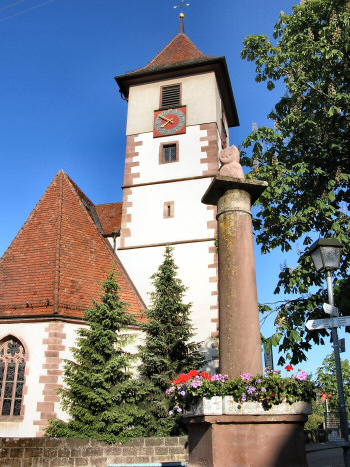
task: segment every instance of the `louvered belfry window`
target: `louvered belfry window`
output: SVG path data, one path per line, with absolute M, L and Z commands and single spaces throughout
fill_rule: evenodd
M 16 339 L 12 338 L 7 340 L 0 345 L 0 398 L 1 416 L 19 416 L 21 411 L 25 370 L 25 351 L 23 345 Z
M 168 86 L 162 88 L 161 103 L 161 107 L 164 108 L 169 108 L 176 107 L 180 105 L 180 84 L 176 85 Z

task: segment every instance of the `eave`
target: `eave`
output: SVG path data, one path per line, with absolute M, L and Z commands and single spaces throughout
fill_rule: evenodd
M 129 95 L 129 90 L 131 86 L 150 83 L 173 78 L 211 72 L 215 72 L 218 85 L 223 102 L 229 127 L 234 127 L 239 126 L 239 120 L 232 89 L 225 57 L 204 57 L 206 58 L 182 62 L 159 68 L 144 68 L 122 75 L 116 76 L 115 79 L 119 87 L 119 90 L 122 96 L 127 99 Z

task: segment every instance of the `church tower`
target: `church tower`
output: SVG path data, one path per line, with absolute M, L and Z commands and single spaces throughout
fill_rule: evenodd
M 179 268 L 178 274 L 187 289 L 186 302 L 192 302 L 192 321 L 197 333 L 196 340 L 202 341 L 208 360 L 215 358 L 216 351 L 213 347 L 213 338 L 218 336 L 218 308 L 216 234 L 216 213 L 214 207 L 202 204 L 201 199 L 212 179 L 219 169 L 219 151 L 228 145 L 228 128 L 239 125 L 238 118 L 225 58 L 205 56 L 183 32 L 183 16 L 181 12 L 179 33 L 154 59 L 141 69 L 116 77 L 122 98 L 128 102 L 125 166 L 121 231 L 117 253 L 130 277 L 145 302 L 149 304 L 148 293 L 151 289 L 150 276 L 158 269 L 166 243 L 174 246 L 174 259 Z

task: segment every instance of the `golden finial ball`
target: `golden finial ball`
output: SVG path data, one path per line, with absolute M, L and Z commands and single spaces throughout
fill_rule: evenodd
M 185 17 L 184 13 L 181 12 L 179 15 L 179 18 L 183 18 L 182 19 Z

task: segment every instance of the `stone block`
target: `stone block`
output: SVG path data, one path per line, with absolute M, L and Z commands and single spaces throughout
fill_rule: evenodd
M 106 467 L 107 465 L 107 458 L 95 457 L 90 457 L 89 460 L 89 464 L 85 464 L 95 467 Z
M 127 447 L 132 446 L 134 447 L 143 446 L 147 443 L 150 438 L 135 438 L 127 442 L 123 445 L 124 444 L 119 443 L 120 446 L 125 446 Z M 116 445 L 117 444 L 113 445 L 116 446 Z
M 147 438 L 146 441 L 146 446 L 164 446 L 165 442 L 165 438 Z
M 75 461 L 75 459 L 68 457 L 66 458 L 59 458 L 51 460 L 50 465 L 50 467 L 74 467 Z
M 100 447 L 86 447 L 82 452 L 82 457 L 97 457 L 95 458 L 101 457 L 103 453 L 103 449 Z
M 43 456 L 43 452 L 44 452 L 42 447 L 25 447 L 23 457 L 26 458 L 42 458 Z
M 57 450 L 57 457 L 60 458 L 72 457 L 71 454 L 71 450 L 66 446 L 59 446 Z
M 12 448 L 10 451 L 10 457 L 11 459 L 14 458 L 18 459 L 23 457 L 23 454 L 24 452 L 22 448 Z
M 3 459 L 9 459 L 10 457 L 10 449 L 6 448 L 0 448 L 0 458 Z
M 57 448 L 53 447 L 46 447 L 45 445 L 43 452 L 43 457 L 48 459 L 52 459 L 58 457 L 58 452 Z
M 141 456 L 153 456 L 155 453 L 156 448 L 151 446 L 147 447 L 141 447 L 137 449 L 137 454 Z
M 7 459 L 3 461 L 2 460 L 1 467 L 22 467 L 22 464 L 20 460 L 16 459 Z
M 178 437 L 173 437 L 175 438 L 170 438 L 166 439 L 166 445 L 169 446 L 178 446 L 179 444 L 180 438 Z
M 86 463 L 88 462 L 86 458 L 79 457 L 75 457 L 75 466 L 78 467 L 85 466 L 89 465 Z

